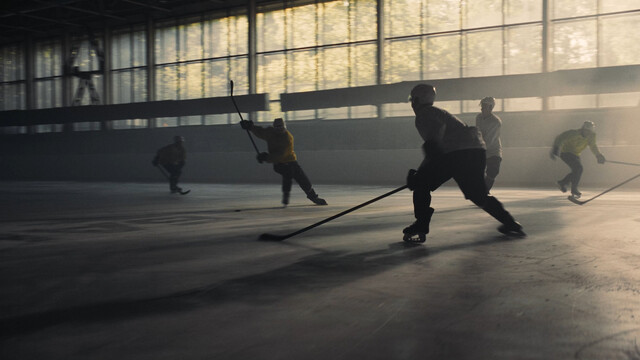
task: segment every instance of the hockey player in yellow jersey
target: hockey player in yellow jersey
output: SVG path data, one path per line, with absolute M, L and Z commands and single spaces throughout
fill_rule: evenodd
M 257 137 L 267 142 L 268 152 L 263 152 L 258 155 L 258 160 L 260 163 L 264 162 L 273 163 L 273 169 L 282 176 L 282 188 L 283 194 L 282 203 L 285 207 L 289 202 L 289 197 L 293 179 L 294 179 L 306 194 L 308 199 L 318 205 L 327 205 L 326 201 L 318 196 L 312 187 L 311 183 L 297 161 L 297 157 L 294 151 L 294 140 L 293 136 L 286 128 L 282 118 L 278 118 L 273 121 L 273 126 L 263 128 L 260 126 L 254 125 L 252 121 L 246 120 L 241 121 L 241 127 L 252 132 Z
M 578 189 L 583 170 L 580 155 L 583 150 L 588 146 L 592 152 L 596 157 L 599 164 L 604 164 L 606 160 L 604 156 L 599 150 L 596 143 L 596 134 L 594 131 L 595 126 L 593 122 L 589 121 L 585 121 L 580 129 L 567 130 L 556 137 L 551 150 L 550 157 L 554 160 L 558 156 L 570 167 L 571 172 L 562 179 L 557 182 L 559 187 L 562 192 L 566 192 L 569 185 L 570 185 L 572 195 L 577 198 L 581 197 L 581 193 Z

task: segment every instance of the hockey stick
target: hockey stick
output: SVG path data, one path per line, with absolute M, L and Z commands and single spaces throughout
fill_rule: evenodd
M 231 99 L 240 117 L 241 121 L 245 121 L 244 120 L 235 100 L 233 95 L 234 83 L 231 79 L 230 82 L 230 93 Z M 246 130 L 248 135 L 253 145 L 253 146 L 259 156 L 260 153 L 255 142 L 252 137 L 250 132 L 247 128 Z
M 640 177 L 640 174 L 637 174 L 621 183 L 606 190 L 601 193 L 596 195 L 591 198 L 584 201 L 579 200 L 575 198 L 572 196 L 568 196 L 568 200 L 578 205 L 583 205 L 619 187 L 639 177 Z
M 166 179 L 170 181 L 170 177 L 164 169 L 160 166 L 156 165 L 156 166 L 159 170 L 165 177 Z M 179 192 L 181 195 L 185 195 L 187 194 L 192 190 L 188 189 L 190 190 L 183 191 L 179 191 Z
M 640 166 L 640 164 L 636 163 L 624 162 L 608 160 L 605 162 L 609 163 L 625 165 L 636 166 Z
M 318 222 L 299 230 L 289 234 L 285 235 L 278 235 L 266 233 L 261 234 L 258 240 L 267 241 L 281 241 L 299 234 L 316 227 L 347 214 L 384 198 L 394 194 L 407 188 L 407 184 L 394 190 L 388 192 L 375 198 L 337 214 Z

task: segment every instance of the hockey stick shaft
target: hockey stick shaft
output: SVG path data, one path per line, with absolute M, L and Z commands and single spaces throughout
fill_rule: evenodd
M 573 202 L 579 205 L 583 205 L 615 189 L 639 177 L 640 177 L 640 173 L 626 180 L 621 183 L 614 186 L 598 194 L 587 200 L 583 201 L 582 201 L 575 199 L 569 199 Z
M 285 235 L 262 234 L 259 239 L 266 240 L 284 240 L 309 230 L 333 220 L 347 214 L 366 206 L 372 203 L 394 194 L 407 188 L 407 184 L 398 188 L 356 206 L 339 213 L 330 217 L 299 230 L 289 234 Z
M 232 80 L 230 80 L 230 87 L 231 99 L 240 117 L 241 121 L 245 121 L 244 120 L 238 106 L 233 95 L 234 84 Z M 254 140 L 249 130 L 247 128 L 247 133 L 256 152 L 258 154 L 260 153 Z
M 168 180 L 170 180 L 170 177 L 166 172 L 161 166 L 156 166 L 159 170 L 166 178 Z
M 164 175 L 167 180 L 171 181 L 170 175 L 166 172 L 166 170 L 161 167 L 163 166 L 156 165 L 156 166 L 160 172 Z M 179 190 L 180 194 L 183 195 L 187 194 L 192 190 L 187 190 L 185 191 Z
M 605 162 L 609 163 L 625 165 L 636 166 L 640 166 L 640 164 L 636 163 L 625 162 L 617 161 L 608 160 Z

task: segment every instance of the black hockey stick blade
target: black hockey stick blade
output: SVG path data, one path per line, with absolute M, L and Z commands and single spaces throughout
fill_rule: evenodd
M 339 213 L 323 220 L 315 223 L 304 228 L 296 231 L 289 234 L 283 235 L 279 235 L 264 233 L 257 239 L 263 241 L 281 241 L 299 234 L 328 222 L 342 216 L 361 208 L 379 200 L 389 196 L 405 189 L 408 185 L 405 185 L 398 188 L 388 192 L 375 198 Z
M 640 173 L 626 180 L 621 183 L 614 186 L 596 195 L 591 198 L 584 201 L 579 200 L 571 196 L 568 197 L 568 201 L 569 200 L 574 203 L 579 205 L 583 205 L 619 187 L 639 177 L 640 177 Z
M 265 233 L 264 233 L 260 235 L 259 240 L 262 241 L 282 241 L 286 239 L 291 236 L 284 235 L 280 235 Z
M 567 199 L 572 202 L 578 205 L 582 205 L 589 201 L 590 200 L 585 201 L 581 201 L 573 196 L 568 196 Z

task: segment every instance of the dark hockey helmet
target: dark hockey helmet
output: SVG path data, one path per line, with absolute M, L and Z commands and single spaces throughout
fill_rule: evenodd
M 436 95 L 436 89 L 433 85 L 427 84 L 417 84 L 412 90 L 409 99 L 413 105 L 423 104 L 427 104 L 431 105 L 434 103 Z

